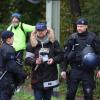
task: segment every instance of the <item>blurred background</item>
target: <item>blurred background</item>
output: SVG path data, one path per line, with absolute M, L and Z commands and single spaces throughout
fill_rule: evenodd
M 55 20 L 52 18 L 55 18 L 59 20 L 59 24 L 58 21 L 52 24 L 51 22 L 51 27 L 55 28 L 54 27 L 54 24 L 55 24 L 57 31 L 55 31 L 57 36 L 58 36 L 57 39 L 59 39 L 60 42 L 62 47 L 63 47 L 64 40 L 73 32 L 77 31 L 76 30 L 75 21 L 76 23 L 77 18 L 81 17 L 85 17 L 89 22 L 89 30 L 96 33 L 99 37 L 100 33 L 100 0 L 0 0 L 0 31 L 2 31 L 6 29 L 9 25 L 11 20 L 11 15 L 13 12 L 17 12 L 21 13 L 22 17 L 22 22 L 32 25 L 35 25 L 37 22 L 42 21 L 47 21 L 48 24 L 48 20 L 47 17 L 50 16 L 51 16 L 51 19 L 49 20 Z M 30 94 L 29 96 L 27 93 L 31 94 L 28 92 L 22 91 L 20 94 L 20 95 L 17 93 L 14 98 L 14 100 L 29 100 L 28 97 L 31 100 Z M 62 100 L 63 100 L 66 91 L 65 84 L 66 82 L 61 79 L 60 80 L 61 84 L 59 90 L 60 95 L 61 99 Z M 99 99 L 100 97 L 100 79 L 96 79 L 96 83 L 97 87 L 95 91 L 95 97 Z M 82 91 L 79 87 L 77 94 L 77 96 L 82 96 Z M 29 90 L 30 88 L 29 80 L 26 80 L 29 82 L 26 82 L 24 87 L 25 87 L 29 86 Z M 25 96 L 25 99 L 21 99 L 22 95 Z M 56 2 L 57 3 L 59 3 L 59 5 L 54 4 L 56 5 L 52 5 Z M 53 6 L 56 6 L 61 9 L 60 10 L 56 8 Z M 28 70 L 30 74 L 30 70 L 26 68 L 27 72 Z M 49 4 L 50 2 L 52 6 L 49 6 Z M 57 9 L 55 12 L 52 11 L 56 9 Z M 56 13 L 55 14 L 55 15 L 52 14 Z M 56 99 L 54 98 L 53 98 L 54 100 Z M 48 12 L 51 11 L 50 13 Z M 57 26 L 58 23 L 59 25 Z

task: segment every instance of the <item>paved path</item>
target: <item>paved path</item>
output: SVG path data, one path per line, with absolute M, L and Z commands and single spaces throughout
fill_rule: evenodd
M 76 97 L 76 99 L 74 100 L 84 100 L 84 98 L 82 97 Z

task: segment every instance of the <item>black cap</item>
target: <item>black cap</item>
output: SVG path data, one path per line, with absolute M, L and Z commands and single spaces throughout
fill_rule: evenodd
M 13 32 L 9 31 L 3 31 L 1 34 L 1 36 L 2 40 L 6 40 L 6 39 L 11 37 L 15 34 Z
M 88 25 L 88 23 L 86 19 L 85 18 L 81 18 L 77 20 L 76 25 L 78 24 L 81 25 Z

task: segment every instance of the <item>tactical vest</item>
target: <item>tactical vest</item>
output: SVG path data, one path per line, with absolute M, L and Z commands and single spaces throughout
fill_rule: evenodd
M 85 36 L 78 36 L 78 33 L 74 33 L 73 35 L 72 33 L 73 44 L 71 52 L 68 54 L 72 56 L 72 59 L 70 56 L 70 59 L 69 59 L 71 63 L 75 63 L 78 64 L 76 63 L 80 64 L 82 61 L 82 55 L 81 54 L 83 50 L 85 47 L 90 45 L 91 46 L 94 36 L 90 33 L 86 33 L 88 34 Z

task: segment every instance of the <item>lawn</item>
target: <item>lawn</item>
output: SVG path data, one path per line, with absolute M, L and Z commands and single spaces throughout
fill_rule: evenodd
M 14 95 L 12 100 L 34 100 L 33 92 L 32 92 L 30 83 L 30 79 L 26 80 L 26 81 L 22 88 L 20 92 L 16 93 L 15 91 L 15 95 Z M 52 96 L 52 100 L 58 100 L 59 97 L 59 100 L 65 100 L 65 95 L 67 91 L 66 86 L 66 81 L 62 80 L 60 80 L 59 92 L 59 96 L 58 97 L 54 96 Z M 94 97 L 97 98 L 99 98 L 95 100 L 100 100 L 100 79 L 96 79 L 96 88 L 94 92 Z M 79 88 L 82 86 L 79 86 L 77 93 L 78 98 L 79 97 L 83 97 L 83 93 L 82 88 Z M 75 100 L 79 100 L 81 99 L 77 99 Z
M 15 94 L 12 99 L 13 100 L 35 100 L 33 95 L 31 94 L 33 94 L 31 89 L 28 88 L 30 87 L 27 88 L 23 86 L 21 90 L 19 91 L 21 92 L 15 92 Z M 52 96 L 52 100 L 58 100 L 58 97 L 56 97 Z
M 33 94 L 31 94 L 26 91 L 21 90 L 19 93 L 15 93 L 15 95 L 14 95 L 12 100 L 36 100 L 33 98 L 35 97 L 31 95 Z M 57 97 L 52 96 L 52 100 L 58 100 Z

